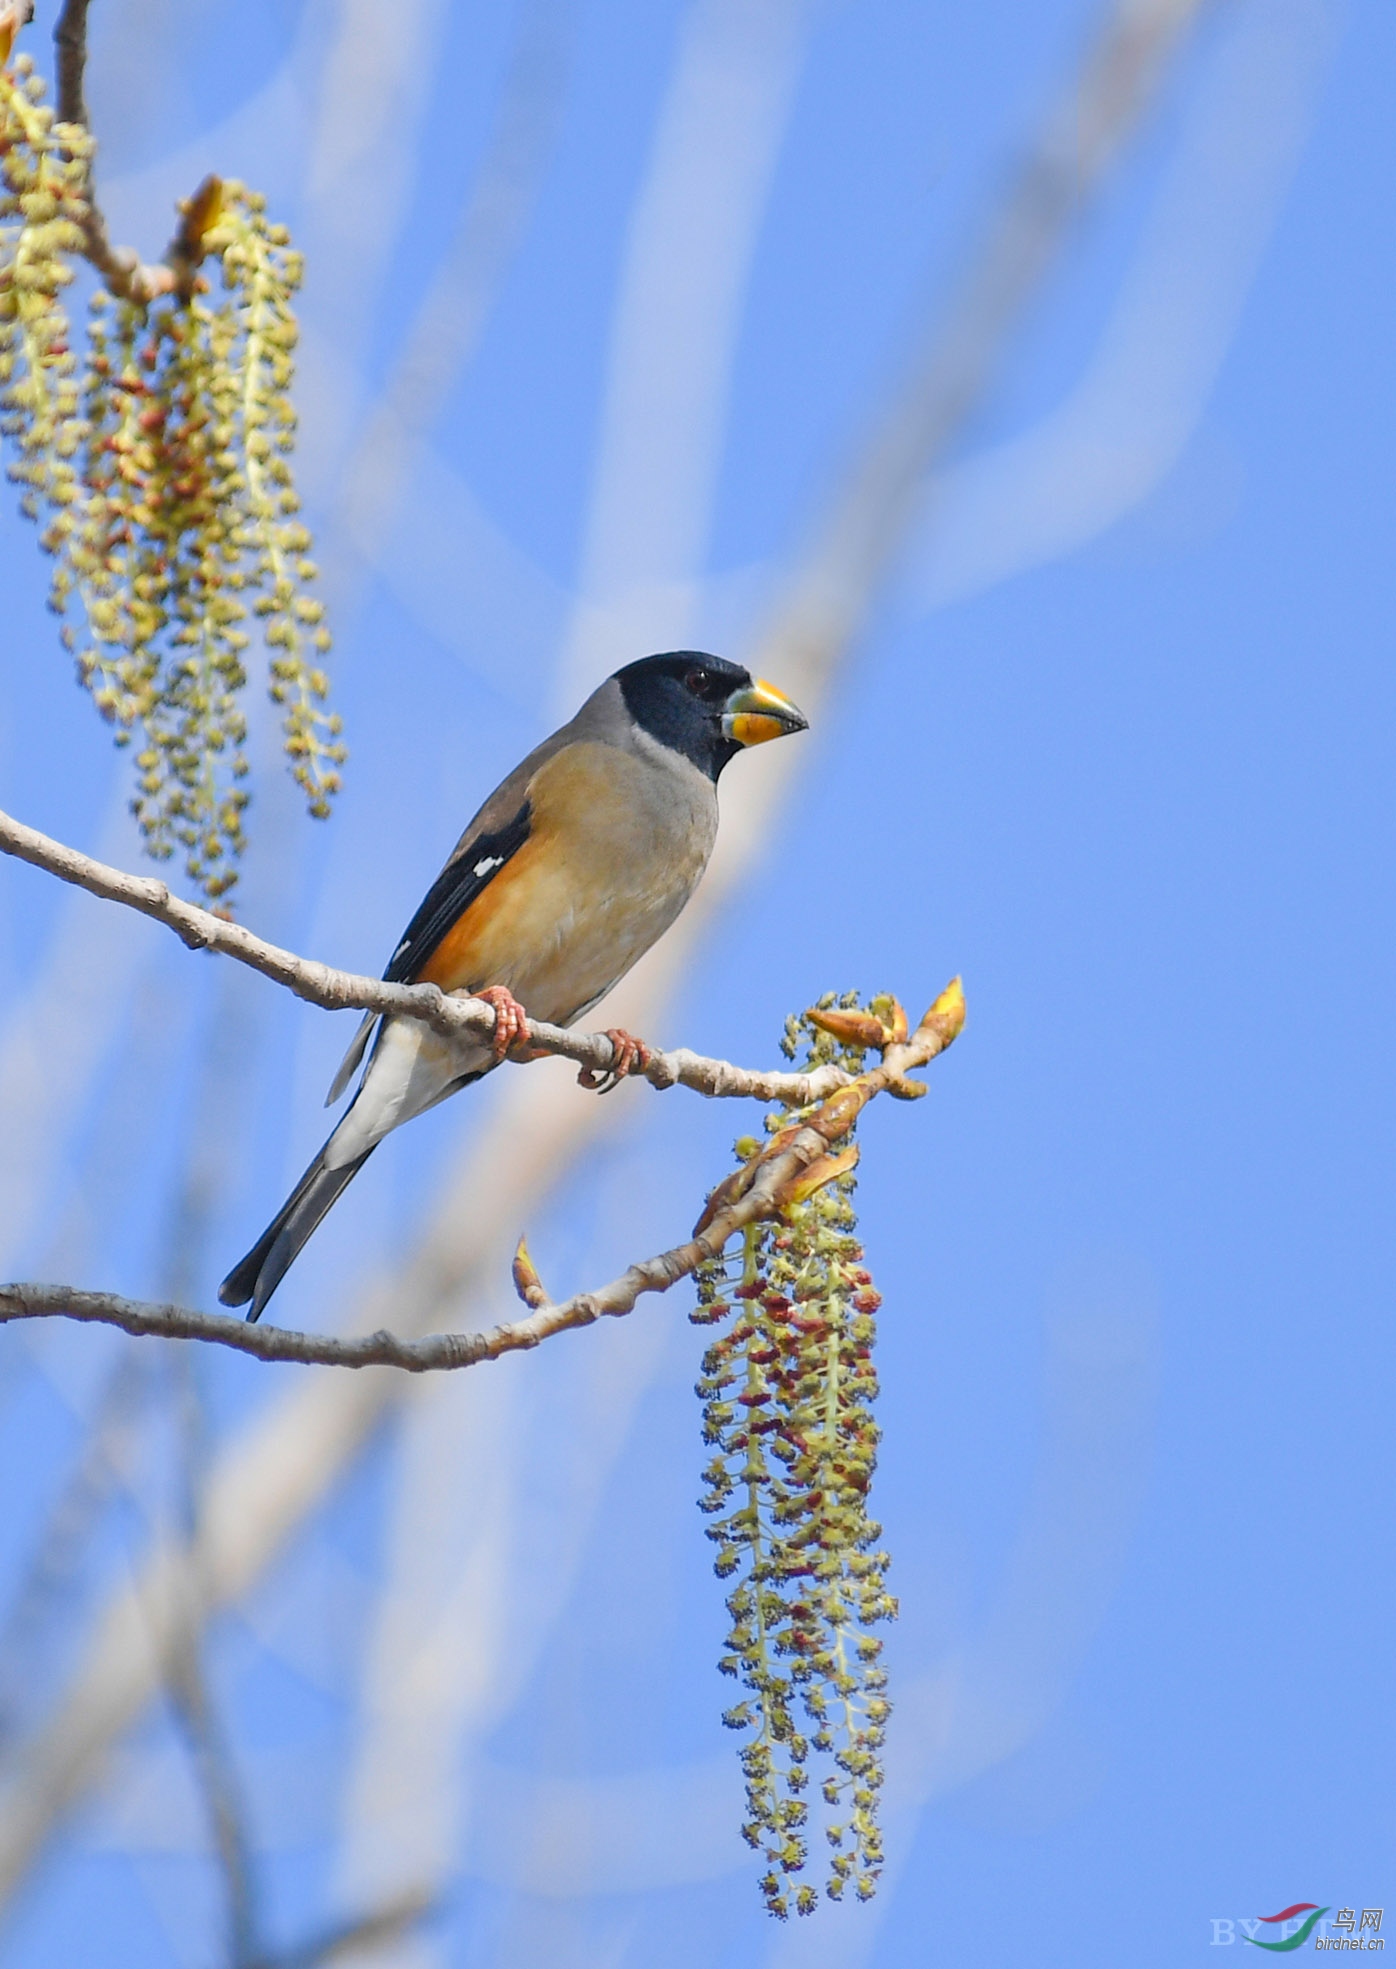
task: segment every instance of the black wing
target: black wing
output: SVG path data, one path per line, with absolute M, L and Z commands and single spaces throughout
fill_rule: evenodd
M 532 804 L 526 799 L 516 815 L 501 828 L 472 836 L 445 866 L 418 908 L 383 974 L 386 982 L 411 982 L 418 976 L 453 925 L 530 836 Z
M 471 834 L 445 866 L 414 915 L 383 976 L 386 982 L 413 982 L 456 920 L 529 837 L 532 807 L 526 798 L 512 819 L 499 828 Z M 363 1059 L 379 1015 L 370 1011 L 365 1015 L 339 1067 L 326 1098 L 326 1106 L 333 1105 L 345 1091 Z

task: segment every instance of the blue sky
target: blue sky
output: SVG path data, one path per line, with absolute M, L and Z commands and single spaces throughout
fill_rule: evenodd
M 916 1010 L 962 971 L 970 1022 L 921 1105 L 868 1116 L 860 1195 L 869 1261 L 884 1294 L 879 1508 L 894 1561 L 888 1876 L 878 1900 L 780 1932 L 759 1909 L 716 1661 L 723 1614 L 697 1512 L 696 1334 L 671 1301 L 478 1373 L 387 1418 L 210 1639 L 209 1664 L 251 1804 L 269 1943 L 283 1945 L 422 1868 L 443 1894 L 439 1919 L 385 1964 L 610 1968 L 1210 1961 L 1215 1919 L 1394 1900 L 1389 1542 L 1392 1258 L 1391 511 L 1389 10 L 1242 0 L 1204 23 L 1138 140 L 1048 280 L 982 412 L 946 463 L 737 885 L 686 954 L 653 1036 L 755 1063 L 772 1056 L 784 1014 L 830 988 L 897 989 Z M 395 117 L 324 124 L 333 55 L 352 8 L 204 5 L 99 10 L 91 92 L 121 235 L 157 242 L 172 198 L 213 163 L 263 184 L 307 246 L 304 473 L 340 632 L 334 670 L 353 755 L 336 818 L 312 830 L 278 779 L 266 731 L 241 913 L 277 941 L 374 972 L 478 798 L 561 714 L 609 635 L 749 647 L 782 575 L 1096 18 L 1088 7 L 769 6 L 750 38 L 751 85 L 704 168 L 751 204 L 706 467 L 659 430 L 627 466 L 613 363 L 617 312 L 686 34 L 741 37 L 719 5 L 536 10 L 568 79 L 536 204 L 465 369 L 366 565 L 335 516 L 354 436 L 401 347 L 482 153 L 516 18 L 505 5 L 407 10 L 420 41 Z M 314 1149 L 345 1026 L 10 863 L 0 869 L 0 1085 L 11 1108 L 1 1270 L 154 1296 L 168 1287 L 170 1216 L 191 1153 L 208 1155 L 215 1201 L 189 1292 L 201 1305 Z M 222 1963 L 219 1884 L 177 1736 L 156 1704 L 27 1883 L 0 1938 L 0 1965 L 173 1964 Z M 518 1206 L 548 1283 L 579 1289 L 685 1230 L 743 1115 L 632 1085 L 559 1190 Z M 65 840 L 130 865 L 121 767 L 56 647 L 35 543 L 17 517 L 0 530 L 11 630 L 0 736 L 5 809 Z M 486 1173 L 512 1095 L 494 1085 L 422 1119 L 375 1158 L 277 1300 L 288 1325 L 330 1326 L 409 1264 L 472 1143 L 481 1212 L 504 1211 Z M 57 1325 L 3 1338 L 0 1587 L 16 1590 L 117 1362 L 142 1344 Z M 115 1500 L 20 1712 L 57 1700 L 81 1632 L 174 1512 L 175 1369 L 153 1365 Z M 215 1465 L 297 1388 L 294 1371 L 217 1358 L 196 1364 Z M 499 1317 L 507 1290 L 498 1263 L 454 1318 Z M 681 339 L 654 357 L 657 382 L 706 373 Z M 54 977 L 78 975 L 77 998 L 46 1015 Z M 694 485 L 667 535 L 665 488 Z

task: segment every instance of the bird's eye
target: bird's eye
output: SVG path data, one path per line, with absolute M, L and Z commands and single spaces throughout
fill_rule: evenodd
M 687 672 L 684 679 L 686 688 L 694 695 L 701 698 L 710 695 L 713 682 L 712 674 L 702 667 L 695 667 Z

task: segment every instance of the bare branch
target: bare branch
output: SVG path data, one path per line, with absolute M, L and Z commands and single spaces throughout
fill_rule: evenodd
M 115 1295 L 53 1285 L 15 1284 L 0 1287 L 0 1322 L 54 1316 L 118 1326 L 129 1333 L 218 1343 L 266 1360 L 351 1368 L 392 1367 L 415 1373 L 468 1367 L 536 1346 L 557 1333 L 632 1311 L 642 1294 L 665 1291 L 719 1254 L 737 1230 L 778 1211 L 793 1182 L 828 1155 L 830 1143 L 848 1131 L 861 1108 L 880 1092 L 903 1093 L 906 1073 L 933 1060 L 958 1036 L 964 1020 L 964 999 L 957 979 L 934 1003 L 909 1041 L 889 1046 L 881 1065 L 843 1082 L 815 1111 L 779 1134 L 738 1176 L 715 1192 L 694 1236 L 683 1244 L 636 1263 L 604 1287 L 554 1303 L 547 1299 L 523 1247 L 514 1267 L 515 1286 L 532 1311 L 527 1318 L 480 1332 L 447 1332 L 406 1340 L 384 1330 L 354 1338 L 314 1335 L 175 1306 L 133 1301 Z
M 262 1324 L 253 1325 L 240 1318 L 56 1285 L 16 1284 L 0 1287 L 0 1324 L 23 1319 L 55 1316 L 116 1326 L 133 1335 L 196 1340 L 220 1344 L 265 1360 L 356 1368 L 387 1366 L 413 1371 L 468 1366 L 489 1355 L 487 1334 L 443 1333 L 413 1341 L 400 1339 L 385 1330 L 349 1340 Z
M 488 1037 L 494 1030 L 496 1010 L 488 1001 L 444 992 L 435 984 L 392 984 L 337 970 L 266 942 L 242 926 L 172 895 L 163 880 L 136 876 L 97 861 L 0 813 L 0 849 L 103 899 L 124 904 L 171 928 L 189 948 L 213 950 L 237 959 L 307 1001 L 328 1010 L 361 1009 L 421 1019 L 446 1037 Z M 680 1048 L 670 1052 L 648 1047 L 646 1059 L 634 1058 L 628 1071 L 660 1089 L 681 1085 L 710 1097 L 740 1097 L 802 1106 L 821 1099 L 849 1081 L 842 1069 L 822 1068 L 810 1074 L 745 1069 Z M 609 1075 L 620 1054 L 608 1034 L 577 1032 L 530 1019 L 530 1048 L 560 1056 L 600 1075 Z
M 89 127 L 89 119 L 84 90 L 88 0 L 65 0 L 54 30 L 57 82 L 56 114 L 59 121 Z
M 173 267 L 143 263 L 134 249 L 114 246 L 110 239 L 104 215 L 90 195 L 82 224 L 84 238 L 83 255 L 100 275 L 107 290 L 117 298 L 130 300 L 143 305 L 163 293 L 174 292 L 180 282 Z
M 115 296 L 144 304 L 164 293 L 187 293 L 200 252 L 186 222 L 182 220 L 160 265 L 144 264 L 135 250 L 112 245 L 105 218 L 96 200 L 92 169 L 89 163 L 85 213 L 81 221 L 84 238 L 83 255 L 102 277 L 107 289 Z M 90 122 L 84 89 L 87 51 L 87 17 L 90 0 L 65 0 L 54 31 L 57 85 L 55 121 L 89 130 Z M 197 209 L 203 187 L 189 203 Z

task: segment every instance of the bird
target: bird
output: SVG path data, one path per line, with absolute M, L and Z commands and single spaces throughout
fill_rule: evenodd
M 674 922 L 695 890 L 712 853 L 718 825 L 717 781 L 742 750 L 807 728 L 807 719 L 786 696 L 733 661 L 699 651 L 672 651 L 628 663 L 595 690 L 572 719 L 527 756 L 477 811 L 409 923 L 382 976 L 389 982 L 429 982 L 490 1001 L 497 1013 L 493 1035 L 445 1037 L 415 1018 L 366 1013 L 331 1086 L 325 1105 L 334 1105 L 363 1066 L 352 1102 L 274 1219 L 220 1285 L 218 1299 L 256 1321 L 301 1249 L 374 1149 L 391 1131 L 492 1071 L 507 1055 L 528 1058 L 529 1017 L 566 1028 L 590 1012 Z M 613 1028 L 613 1065 L 599 1080 L 583 1071 L 582 1083 L 606 1091 L 649 1055 L 641 1040 Z

